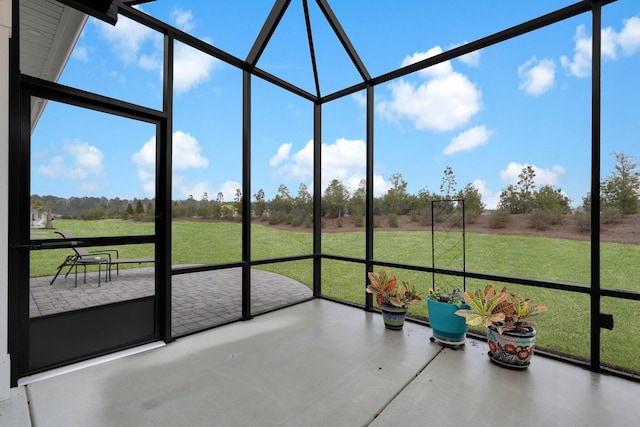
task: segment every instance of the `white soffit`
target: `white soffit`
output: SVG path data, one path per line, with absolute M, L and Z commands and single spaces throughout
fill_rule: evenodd
M 87 15 L 55 1 L 45 0 L 20 0 L 20 67 L 23 74 L 32 76 L 55 82 L 59 79 L 81 33 L 87 20 Z M 31 129 L 34 129 L 46 103 L 41 101 L 31 101 Z

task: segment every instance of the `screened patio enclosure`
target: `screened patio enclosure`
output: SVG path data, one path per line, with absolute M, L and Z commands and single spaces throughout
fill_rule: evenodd
M 608 31 L 603 29 L 603 17 L 632 0 L 563 2 L 532 8 L 530 14 L 462 29 L 457 42 L 384 69 L 372 69 L 367 61 L 392 33 L 367 27 L 364 6 L 359 27 L 357 17 L 342 17 L 340 5 L 328 0 L 277 0 L 264 11 L 265 20 L 250 30 L 239 24 L 238 32 L 257 34 L 247 45 L 196 37 L 183 26 L 169 24 L 153 6 L 158 2 L 109 2 L 98 12 L 92 2 L 13 0 L 14 35 L 11 40 L 10 169 L 12 188 L 9 199 L 10 352 L 12 356 L 12 385 L 22 377 L 132 347 L 158 341 L 170 342 L 181 336 L 214 326 L 205 322 L 188 331 L 174 328 L 178 287 L 218 273 L 232 273 L 227 281 L 241 297 L 218 325 L 244 319 L 313 298 L 338 300 L 370 312 L 378 309 L 364 289 L 368 272 L 384 267 L 419 284 L 423 293 L 433 275 L 464 278 L 468 289 L 493 281 L 521 291 L 540 289 L 551 314 L 540 319 L 539 353 L 598 371 L 637 379 L 640 366 L 623 355 L 638 342 L 637 326 L 629 322 L 640 300 L 637 277 L 611 273 L 620 261 L 624 270 L 638 261 L 637 252 L 601 243 L 601 167 L 616 144 L 602 138 L 602 127 L 614 127 L 620 107 L 606 102 L 613 85 L 602 71 Z M 504 46 L 524 48 L 543 45 L 562 26 L 578 27 L 590 33 L 590 75 L 579 82 L 585 88 L 579 100 L 560 96 L 551 101 L 563 105 L 565 117 L 546 115 L 534 100 L 520 110 L 517 123 L 495 123 L 520 135 L 539 131 L 539 145 L 531 148 L 538 162 L 548 156 L 551 163 L 571 156 L 572 149 L 590 153 L 589 162 L 572 166 L 590 171 L 590 239 L 582 244 L 540 255 L 530 244 L 518 241 L 504 247 L 485 243 L 489 235 L 467 236 L 467 268 L 433 264 L 427 239 L 413 241 L 400 232 L 379 230 L 379 197 L 402 188 L 402 173 L 392 185 L 380 180 L 380 164 L 388 175 L 403 164 L 420 163 L 422 170 L 409 178 L 437 188 L 444 163 L 425 149 L 402 143 L 411 130 L 394 128 L 410 100 L 419 103 L 443 80 L 470 91 L 472 98 L 460 98 L 454 109 L 479 111 L 482 81 L 475 83 L 450 69 L 452 61 L 465 61 L 482 51 L 496 81 L 509 80 L 504 67 Z M 72 240 L 31 229 L 33 185 L 38 172 L 34 162 L 42 153 L 35 148 L 45 139 L 64 138 L 75 130 L 86 133 L 91 141 L 109 136 L 99 147 L 113 164 L 135 164 L 153 209 L 142 222 L 122 221 L 108 229 L 91 226 L 61 216 L 52 223 L 82 230 Z M 73 74 L 46 75 L 34 69 L 34 21 L 56 15 L 58 25 L 76 29 L 74 44 L 83 39 L 80 33 L 112 24 L 127 28 L 130 34 L 145 34 L 160 49 L 143 62 L 162 80 L 150 97 L 93 79 L 76 86 Z M 155 262 L 146 268 L 141 293 L 49 314 L 30 315 L 31 287 L 39 265 L 54 265 L 77 245 L 90 249 L 117 248 L 124 258 L 151 257 Z M 307 223 L 293 234 L 269 234 L 266 230 L 276 210 L 258 216 L 261 189 L 267 177 L 261 167 L 285 158 L 304 159 L 286 171 L 306 177 L 298 193 L 306 195 Z M 185 178 L 180 172 L 183 150 L 194 136 L 185 130 L 195 123 L 206 128 L 212 139 L 202 145 L 215 150 L 218 163 L 229 167 L 225 180 L 236 185 L 233 204 L 220 192 L 214 205 L 208 197 L 180 199 L 175 193 Z M 352 179 L 352 191 L 360 190 L 361 225 L 344 240 L 325 224 L 330 206 L 327 189 L 342 179 Z M 267 307 L 257 304 L 257 281 L 269 272 L 302 284 L 309 291 Z M 201 67 L 219 67 L 221 82 L 190 93 L 182 78 L 192 59 L 191 72 Z M 98 292 L 134 276 L 124 268 L 97 288 L 91 275 L 77 286 Z M 304 50 L 290 49 L 291 63 L 301 67 L 278 67 L 274 54 L 288 51 L 288 36 L 305 39 Z M 408 80 L 437 75 L 444 79 L 418 86 L 412 99 L 384 98 L 412 87 Z M 176 215 L 191 206 L 218 206 L 218 221 L 200 221 L 202 213 Z M 487 270 L 488 258 L 508 259 L 517 252 L 533 266 L 529 271 L 516 261 Z M 495 108 L 510 110 L 509 96 L 497 91 L 481 95 Z M 341 164 L 333 149 L 341 144 L 354 148 L 358 162 Z M 438 130 L 438 104 L 415 121 Z M 192 302 L 216 316 L 216 305 L 195 295 L 184 310 L 196 310 Z M 55 111 L 61 135 L 45 134 L 39 129 Z M 545 342 L 544 329 L 559 329 L 571 338 Z M 284 141 L 310 141 L 294 155 L 283 149 Z M 424 52 L 441 42 L 429 32 L 418 44 Z M 97 175 L 95 186 L 77 196 L 99 194 L 109 186 Z M 79 7 L 110 24 L 86 19 L 69 8 Z M 207 105 L 194 112 L 185 108 L 203 97 Z M 547 134 L 544 128 L 552 123 L 562 128 L 562 135 Z M 412 313 L 416 321 L 427 321 L 423 306 Z M 295 114 L 267 114 L 286 104 Z M 474 170 L 492 166 L 489 159 L 479 157 Z M 231 92 L 232 100 L 223 102 L 216 98 L 218 91 Z M 273 194 L 274 202 L 288 195 L 286 185 Z M 345 221 L 357 218 L 355 204 L 346 216 L 336 215 Z M 570 322 L 563 315 L 565 296 L 571 305 Z M 340 172 L 360 166 L 362 177 Z M 408 240 L 421 255 L 406 255 Z M 132 80 L 124 68 L 113 73 Z M 136 152 L 130 148 L 140 140 L 145 146 Z M 449 24 L 463 11 L 450 11 Z M 425 27 L 434 19 L 424 10 Z M 294 120 L 303 131 L 286 126 Z M 580 129 L 562 123 L 582 122 Z M 133 84 L 143 88 L 149 83 L 141 80 Z M 359 37 L 354 40 L 346 22 Z M 569 275 L 564 263 L 574 266 Z M 428 171 L 437 170 L 435 181 Z

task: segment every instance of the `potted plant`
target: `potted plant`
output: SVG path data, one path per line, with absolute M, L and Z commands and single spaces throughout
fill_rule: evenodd
M 465 343 L 465 338 L 468 327 L 464 318 L 455 315 L 456 311 L 460 309 L 467 309 L 470 307 L 464 303 L 463 294 L 460 288 L 455 288 L 450 291 L 446 291 L 438 287 L 436 288 L 430 288 L 427 297 L 427 305 L 430 325 L 432 329 L 432 336 L 430 340 L 445 346 L 457 349 Z
M 408 306 L 422 299 L 417 293 L 414 286 L 405 281 L 399 283 L 396 275 L 388 275 L 384 268 L 380 268 L 379 273 L 368 272 L 369 284 L 366 289 L 366 293 L 371 293 L 376 295 L 376 300 L 381 309 L 384 322 L 386 328 L 392 330 L 402 330 L 404 323 Z
M 536 331 L 534 327 L 536 323 L 529 319 L 547 309 L 543 304 L 533 304 L 526 299 L 514 293 L 508 293 L 506 287 L 499 292 L 491 285 L 486 285 L 484 289 L 479 289 L 474 293 L 467 290 L 464 294 L 464 300 L 470 309 L 459 309 L 456 314 L 465 318 L 468 325 L 473 326 L 486 326 L 490 360 L 502 366 L 514 369 L 526 369 L 529 365 L 534 352 Z

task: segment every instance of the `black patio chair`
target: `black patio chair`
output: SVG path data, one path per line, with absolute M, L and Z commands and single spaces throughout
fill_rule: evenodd
M 98 266 L 98 279 L 99 287 L 101 284 L 101 266 L 105 265 L 105 273 L 107 281 L 111 281 L 111 270 L 113 265 L 115 265 L 117 275 L 119 275 L 119 264 L 131 264 L 154 263 L 156 259 L 150 258 L 145 258 L 127 259 L 119 258 L 119 251 L 116 249 L 104 249 L 96 251 L 89 251 L 86 247 L 78 246 L 72 246 L 75 254 L 67 256 L 65 260 L 59 267 L 55 275 L 50 284 L 52 285 L 64 267 L 69 267 L 65 275 L 65 279 L 73 268 L 75 271 L 75 286 L 77 287 L 77 267 L 81 265 L 84 269 L 84 283 L 86 283 L 86 270 L 87 266 L 94 265 Z M 56 233 L 67 239 L 75 239 L 74 235 L 67 231 L 56 231 Z

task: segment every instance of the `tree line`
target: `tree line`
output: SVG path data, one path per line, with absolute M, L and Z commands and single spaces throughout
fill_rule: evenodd
M 425 188 L 412 195 L 407 190 L 408 184 L 401 173 L 394 173 L 389 179 L 389 188 L 386 193 L 373 199 L 373 215 L 380 217 L 387 217 L 391 227 L 399 215 L 409 215 L 415 220 L 429 222 L 432 214 L 432 201 L 464 200 L 465 222 L 472 223 L 485 211 L 486 206 L 478 189 L 471 182 L 458 190 L 455 174 L 450 166 L 445 166 L 438 192 L 432 192 Z M 550 185 L 537 186 L 535 182 L 535 170 L 530 166 L 524 166 L 516 184 L 509 185 L 501 191 L 497 210 L 491 214 L 491 226 L 500 227 L 505 225 L 511 214 L 531 214 L 532 227 L 539 228 L 558 223 L 571 211 L 571 199 L 560 189 Z M 33 195 L 32 200 L 32 215 L 38 214 L 40 218 L 53 216 L 91 220 L 107 218 L 116 218 L 140 220 L 151 220 L 155 217 L 154 199 L 109 199 L 102 197 L 65 198 Z M 612 173 L 601 182 L 601 207 L 608 216 L 621 216 L 638 213 L 640 209 L 640 173 L 636 159 L 624 153 L 613 153 L 615 164 Z M 272 224 L 288 224 L 292 226 L 311 226 L 313 215 L 313 199 L 306 184 L 301 183 L 294 195 L 285 184 L 280 184 L 275 196 L 268 201 L 262 188 L 254 194 L 251 204 L 251 215 L 255 218 L 262 218 Z M 321 213 L 323 217 L 342 219 L 348 216 L 356 226 L 362 226 L 366 207 L 366 180 L 361 180 L 357 188 L 352 190 L 340 180 L 332 179 L 321 197 Z M 172 217 L 232 220 L 241 218 L 243 194 L 238 188 L 232 201 L 225 201 L 222 193 L 218 193 L 213 201 L 205 192 L 198 201 L 191 195 L 185 200 L 172 201 Z M 591 197 L 588 193 L 584 198 L 580 211 L 589 212 Z

